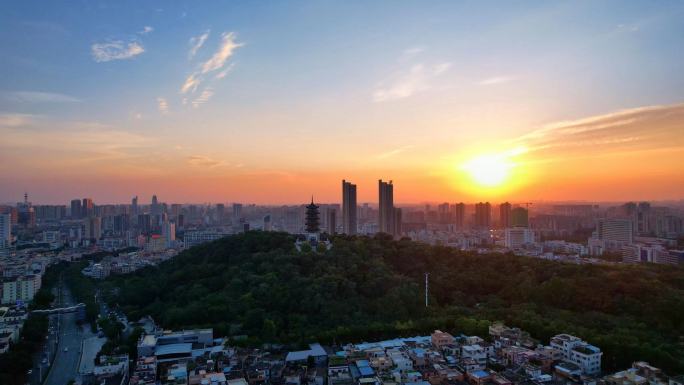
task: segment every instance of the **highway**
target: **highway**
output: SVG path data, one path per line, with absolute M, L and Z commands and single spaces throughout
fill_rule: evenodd
M 61 314 L 52 317 L 59 318 L 59 338 L 57 352 L 44 384 L 47 385 L 65 385 L 71 380 L 77 378 L 78 372 L 78 366 L 81 354 L 81 344 L 83 339 L 92 336 L 86 324 L 84 328 L 76 324 L 76 319 L 77 315 L 73 313 Z M 68 289 L 63 285 L 62 296 L 62 306 L 71 306 L 75 304 Z M 86 359 L 94 359 L 94 357 L 83 358 Z

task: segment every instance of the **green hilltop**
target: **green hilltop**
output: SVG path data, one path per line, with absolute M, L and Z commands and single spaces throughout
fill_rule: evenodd
M 228 237 L 187 250 L 171 260 L 129 275 L 111 277 L 101 285 L 108 301 L 121 307 L 134 320 L 149 314 L 165 328 L 213 327 L 217 335 L 248 336 L 246 343 L 276 342 L 297 345 L 316 340 L 326 343 L 342 343 L 427 333 L 435 329 L 485 336 L 491 322 L 500 320 L 529 332 L 543 343 L 558 332 L 575 334 L 604 350 L 604 369 L 625 368 L 636 360 L 644 360 L 673 373 L 684 372 L 684 269 L 652 265 L 577 265 L 504 254 L 475 254 L 445 247 L 430 246 L 404 239 L 396 242 L 383 234 L 372 237 L 334 237 L 331 250 L 298 252 L 294 246 L 294 237 L 286 233 L 253 231 Z M 429 308 L 424 305 L 424 275 L 430 273 Z

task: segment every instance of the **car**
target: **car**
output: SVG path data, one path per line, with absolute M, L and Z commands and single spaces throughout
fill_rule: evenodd
M 42 364 L 47 364 L 47 359 L 45 358 L 43 358 L 42 362 L 41 360 Z
M 63 351 L 66 352 L 68 352 L 68 347 L 65 347 Z

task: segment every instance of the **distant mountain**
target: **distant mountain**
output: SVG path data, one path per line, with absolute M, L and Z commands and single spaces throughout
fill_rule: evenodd
M 110 303 L 117 303 L 134 319 L 149 314 L 166 328 L 211 326 L 221 335 L 249 335 L 248 343 L 277 342 L 300 344 L 315 340 L 326 342 L 348 342 L 426 333 L 437 328 L 458 333 L 485 335 L 491 321 L 499 320 L 524 329 L 546 344 L 550 336 L 563 332 L 576 334 L 604 350 L 604 369 L 622 368 L 639 359 L 676 373 L 684 371 L 684 269 L 670 266 L 618 266 L 574 265 L 503 254 L 476 255 L 445 247 L 434 247 L 407 240 L 394 241 L 383 235 L 374 238 L 335 236 L 332 249 L 321 253 L 295 251 L 293 236 L 283 233 L 254 231 L 225 238 L 187 250 L 172 260 L 127 276 L 113 276 L 102 285 Z M 424 307 L 424 275 L 429 272 L 429 308 Z

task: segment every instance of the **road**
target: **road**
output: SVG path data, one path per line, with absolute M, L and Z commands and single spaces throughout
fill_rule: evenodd
M 58 318 L 59 330 L 58 348 L 53 362 L 44 384 L 47 385 L 65 385 L 71 380 L 77 378 L 78 366 L 81 354 L 81 344 L 83 339 L 92 336 L 88 329 L 89 325 L 84 325 L 85 328 L 76 324 L 76 313 L 58 314 L 53 317 Z M 62 293 L 62 306 L 73 306 L 74 302 L 71 294 L 65 286 L 63 286 Z

